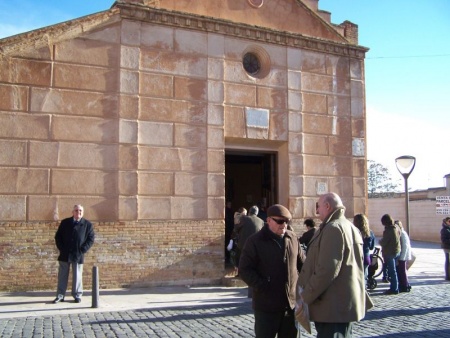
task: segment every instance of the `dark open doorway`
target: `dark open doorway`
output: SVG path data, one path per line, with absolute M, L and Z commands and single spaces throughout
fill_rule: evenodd
M 233 209 L 236 210 L 240 207 L 244 207 L 248 210 L 253 205 L 261 205 L 266 207 L 276 203 L 278 199 L 277 183 L 277 158 L 275 153 L 270 153 L 230 150 L 225 152 L 225 188 L 226 200 L 232 202 Z

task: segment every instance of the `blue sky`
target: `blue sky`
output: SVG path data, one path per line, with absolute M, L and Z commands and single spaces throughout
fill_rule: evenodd
M 348 19 L 359 26 L 359 44 L 370 48 L 365 60 L 366 76 L 367 142 L 367 158 L 380 163 L 389 168 L 392 178 L 399 181 L 403 190 L 403 179 L 395 167 L 395 158 L 404 155 L 416 156 L 416 166 L 408 181 L 409 187 L 413 190 L 444 186 L 443 176 L 450 173 L 450 144 L 449 140 L 450 112 L 449 104 L 450 92 L 450 0 L 379 0 L 375 1 L 361 0 L 319 0 L 319 8 L 331 12 L 332 22 L 338 24 Z
M 371 49 L 366 56 L 367 153 L 369 159 L 385 165 L 390 171 L 392 178 L 400 183 L 401 191 L 403 188 L 403 180 L 395 166 L 395 158 L 402 155 L 411 155 L 417 158 L 416 166 L 409 179 L 409 187 L 413 190 L 444 186 L 443 176 L 450 173 L 450 75 L 450 0 L 445 0 L 319 0 L 319 8 L 332 13 L 332 22 L 338 24 L 346 20 L 351 21 L 359 26 L 359 44 Z M 114 1 L 110 0 L 59 1 L 53 0 L 0 0 L 0 38 L 80 17 L 110 8 Z

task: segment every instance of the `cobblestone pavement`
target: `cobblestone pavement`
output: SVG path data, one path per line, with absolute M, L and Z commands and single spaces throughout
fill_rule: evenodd
M 40 315 L 36 312 L 19 316 L 14 313 L 15 305 L 11 301 L 15 295 L 0 295 L 0 313 L 4 314 L 0 320 L 0 337 L 220 337 L 254 337 L 253 328 L 254 322 L 250 299 L 246 298 L 246 288 L 230 288 L 234 292 L 232 297 L 225 296 L 221 301 L 214 293 L 214 300 L 211 295 L 200 301 L 181 302 L 177 305 L 183 295 L 171 294 L 170 299 L 175 301 L 169 306 L 156 303 L 150 308 L 133 308 L 116 311 L 111 309 L 93 311 L 83 308 L 74 313 L 57 313 L 50 315 Z M 422 243 L 412 243 L 418 258 L 409 272 L 412 292 L 386 296 L 382 294 L 389 286 L 379 281 L 378 287 L 370 293 L 376 306 L 366 314 L 366 318 L 354 326 L 354 337 L 450 337 L 450 283 L 443 279 L 443 253 L 436 244 Z M 116 301 L 127 302 L 127 296 L 122 294 L 115 297 Z M 314 327 L 311 335 L 302 330 L 301 337 L 315 337 Z M 67 307 L 72 303 L 65 302 Z M 21 303 L 15 306 L 20 309 Z

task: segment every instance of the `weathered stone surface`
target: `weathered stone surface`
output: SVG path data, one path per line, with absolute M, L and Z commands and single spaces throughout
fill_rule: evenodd
M 142 72 L 140 75 L 139 94 L 155 97 L 165 97 L 169 98 L 173 97 L 173 87 L 174 89 L 173 80 L 173 76 L 151 73 L 146 73 Z
M 216 148 L 223 149 L 225 145 L 224 134 L 224 129 L 219 127 L 220 128 L 212 127 L 208 127 L 207 131 L 207 135 L 208 139 L 207 144 L 208 148 Z
M 27 150 L 27 141 L 11 140 L 0 140 L 0 165 L 7 166 L 26 166 L 27 162 L 27 157 L 28 153 Z
M 330 151 L 329 148 L 328 138 L 322 135 L 318 135 L 304 134 L 303 137 L 303 153 L 307 154 L 324 155 L 328 155 Z
M 139 123 L 139 131 L 138 138 L 139 144 L 145 145 L 166 146 L 172 146 L 174 142 L 174 126 L 172 123 L 168 123 L 150 122 L 143 121 Z
M 19 86 L 15 85 L 12 86 L 0 84 L 0 109 L 5 110 L 18 111 L 16 110 L 24 111 L 27 109 L 28 99 L 28 95 L 27 88 L 23 86 Z
M 256 107 L 256 86 L 243 85 L 239 84 L 225 83 L 224 89 L 225 95 L 225 100 L 224 100 L 226 104 L 243 106 Z
M 321 114 L 325 114 L 328 112 L 327 103 L 327 96 L 325 95 L 309 93 L 303 93 L 302 98 L 302 103 L 303 103 L 302 107 L 304 112 L 317 113 Z
M 245 138 L 246 136 L 245 118 L 244 113 L 244 109 L 241 107 L 225 106 L 224 109 L 225 131 L 225 137 L 230 137 Z
M 118 140 L 118 120 L 109 120 L 97 118 L 85 117 L 54 116 L 52 120 L 52 138 L 62 141 L 78 141 L 83 140 L 84 142 L 107 143 L 116 143 Z
M 114 196 L 118 194 L 118 182 L 117 173 L 113 172 L 108 172 L 89 170 L 64 170 L 54 169 L 52 171 L 51 184 L 53 194 L 62 195 L 80 195 L 84 194 L 89 195 L 103 195 Z
M 138 194 L 138 185 L 139 187 L 138 178 L 138 173 L 134 171 L 119 171 L 118 176 L 118 194 L 121 195 L 129 195 L 133 196 Z
M 138 174 L 139 186 L 138 184 L 139 189 L 138 194 L 141 195 L 155 195 L 172 196 L 174 193 L 174 173 L 171 172 L 163 173 L 140 171 Z
M 14 168 L 0 168 L 0 182 L 2 182 L 0 186 L 0 194 L 45 194 L 49 193 L 49 181 L 50 171 L 47 169 L 36 169 Z
M 4 113 L 0 115 L 0 138 L 24 139 L 28 138 L 35 139 L 48 139 L 49 135 L 50 117 L 47 115 L 38 115 L 14 113 Z
M 334 117 L 319 115 L 307 114 L 303 114 L 303 130 L 305 133 L 318 134 L 328 135 L 336 133 L 336 120 Z
M 54 69 L 54 86 L 58 88 L 70 88 L 86 90 L 91 90 L 103 92 L 114 92 L 118 90 L 119 86 L 117 72 L 112 69 L 100 67 L 93 67 L 77 65 L 55 64 Z
M 194 196 L 203 197 L 207 195 L 208 187 L 208 182 L 206 174 L 199 174 L 185 173 L 181 172 L 179 173 L 175 173 L 175 196 Z
M 26 196 L 24 195 L 17 196 L 9 195 L 0 195 L 0 219 L 3 221 L 22 221 L 26 219 Z
M 257 89 L 257 101 L 259 107 L 268 108 L 283 109 L 287 109 L 288 105 L 287 104 L 287 94 L 285 89 L 278 89 L 261 87 Z
M 208 150 L 207 155 L 207 160 L 208 166 L 207 168 L 208 172 L 219 172 L 224 173 L 225 171 L 225 157 L 224 150 L 222 149 L 220 150 Z
M 98 42 L 98 40 L 84 39 L 74 39 L 72 40 L 66 40 L 57 44 L 55 50 L 55 61 L 61 62 L 61 61 L 65 62 L 89 65 L 118 67 L 119 63 L 119 50 L 118 45 L 114 44 Z
M 171 197 L 138 197 L 138 219 L 145 219 L 162 220 L 173 219 L 171 212 Z
M 154 98 L 141 97 L 139 110 L 140 114 L 139 119 L 166 122 L 206 123 L 207 117 L 207 105 L 201 102 L 191 102 L 175 100 L 169 100 Z
M 36 112 L 61 114 L 70 115 L 93 116 L 102 117 L 116 117 L 118 114 L 118 96 L 111 94 L 104 94 L 73 90 L 62 90 L 47 88 L 32 88 L 31 93 L 31 111 Z
M 208 188 L 208 196 L 216 196 L 220 197 L 225 195 L 225 175 L 223 174 L 208 174 L 208 180 L 207 184 Z
M 174 134 L 175 142 L 175 146 L 180 147 L 193 147 L 206 148 L 207 142 L 206 127 L 202 126 L 195 126 L 179 124 L 175 124 L 175 136 Z

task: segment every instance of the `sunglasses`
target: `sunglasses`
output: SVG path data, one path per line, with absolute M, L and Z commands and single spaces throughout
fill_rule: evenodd
M 278 224 L 281 225 L 288 222 L 287 220 L 281 219 L 275 219 L 271 217 L 272 220 Z

